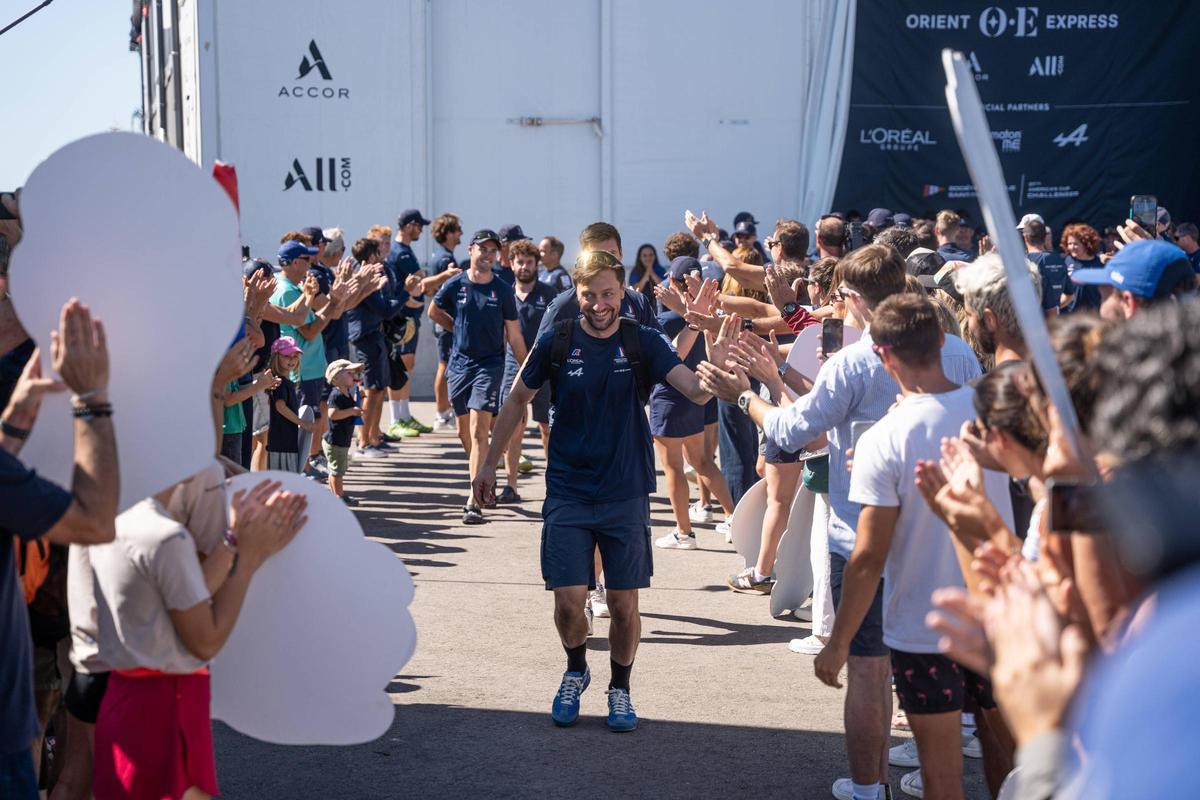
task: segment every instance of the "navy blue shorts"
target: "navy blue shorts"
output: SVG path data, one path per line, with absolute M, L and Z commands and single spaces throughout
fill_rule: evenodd
M 399 390 L 409 383 L 409 377 L 408 372 L 401 358 L 401 352 L 397 349 L 393 349 L 389 358 L 389 373 L 388 388 L 392 390 Z
M 583 503 L 560 498 L 546 498 L 542 511 L 544 521 L 541 543 L 541 569 L 547 590 L 575 585 L 595 588 L 594 555 L 596 547 L 600 549 L 606 588 L 618 590 L 649 588 L 653 566 L 648 495 L 631 499 L 606 503 Z
M 453 333 L 437 326 L 435 332 L 439 362 L 445 364 L 449 364 L 453 346 Z
M 418 317 L 414 319 L 414 334 L 410 340 L 396 348 L 395 352 L 399 355 L 408 355 L 415 354 L 420 336 L 422 319 Z
M 650 430 L 654 437 L 681 438 L 703 433 L 705 407 L 692 402 L 670 387 L 656 386 L 651 395 L 649 405 Z
M 375 390 L 381 390 L 387 388 L 390 380 L 389 357 L 389 351 L 383 335 L 381 331 L 375 331 L 350 343 L 353 360 L 364 364 L 364 375 L 363 386 L 368 389 Z
M 861 657 L 875 657 L 888 656 L 891 651 L 883 640 L 882 604 L 883 600 L 883 581 L 881 577 L 877 591 L 870 607 L 859 628 L 851 641 L 849 655 Z M 843 575 L 847 560 L 838 554 L 830 552 L 830 587 L 835 608 L 835 612 L 840 604 L 843 581 Z
M 546 382 L 535 394 L 530 404 L 533 420 L 538 423 L 549 424 L 550 396 L 549 382 Z M 513 384 L 518 374 L 519 368 L 515 363 L 506 361 L 500 397 L 500 405 L 504 404 L 507 399 Z
M 323 377 L 304 380 L 300 381 L 297 386 L 297 392 L 300 405 L 309 405 L 313 410 L 315 419 L 321 418 L 320 403 L 328 397 L 327 383 Z
M 502 384 L 504 368 L 502 359 L 497 358 L 487 363 L 476 362 L 456 356 L 447 368 L 447 382 L 449 395 L 456 416 L 463 416 L 473 409 L 494 414 L 498 412 L 500 388 Z
M 788 451 L 783 449 L 767 438 L 764 442 L 763 452 L 766 463 L 775 465 L 786 464 L 794 464 L 800 462 L 801 451 Z
M 961 712 L 968 697 L 980 708 L 988 710 L 997 708 L 990 681 L 941 654 L 915 653 L 891 650 L 891 661 L 895 688 L 901 708 L 909 715 Z
M 714 425 L 718 423 L 718 400 L 714 398 L 704 405 L 704 426 Z

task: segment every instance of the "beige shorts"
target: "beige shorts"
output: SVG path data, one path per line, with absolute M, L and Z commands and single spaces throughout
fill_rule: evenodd
M 253 395 L 252 434 L 255 436 L 266 433 L 269 427 L 269 398 L 267 392 L 258 392 Z

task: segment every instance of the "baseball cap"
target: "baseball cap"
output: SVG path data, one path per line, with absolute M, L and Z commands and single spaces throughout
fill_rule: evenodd
M 1023 230 L 1027 223 L 1035 221 L 1044 225 L 1044 220 L 1039 214 L 1033 213 L 1029 213 L 1022 217 L 1016 228 L 1019 231 Z
M 1103 267 L 1076 270 L 1071 276 L 1073 282 L 1083 285 L 1109 285 L 1142 298 L 1157 299 L 1171 295 L 1180 284 L 1194 282 L 1194 274 L 1187 256 L 1182 249 L 1161 239 L 1149 240 L 1137 240 L 1126 245 Z
M 306 246 L 300 242 L 295 240 L 282 243 L 278 251 L 278 257 L 281 262 L 289 262 L 301 256 L 314 256 L 320 253 L 318 249 Z
M 489 229 L 482 229 L 475 232 L 470 243 L 471 245 L 479 244 L 486 241 L 492 241 L 499 245 L 501 244 L 501 238 L 497 233 Z
M 910 214 L 898 212 L 893 215 L 893 225 L 897 227 L 910 228 L 912 227 L 912 218 Z
M 963 301 L 963 297 L 954 280 L 954 275 L 955 271 L 963 266 L 967 262 L 956 261 L 952 261 L 947 263 L 933 276 L 935 288 L 940 289 L 948 294 L 956 301 L 961 304 Z
M 431 224 L 431 221 L 423 217 L 420 211 L 416 209 L 407 209 L 402 211 L 398 218 L 398 227 L 402 227 L 409 224 L 416 223 L 425 226 Z
M 252 278 L 261 271 L 270 276 L 276 268 L 262 259 L 252 258 L 242 260 L 244 277 L 248 279 Z
M 317 226 L 308 226 L 300 229 L 300 232 L 309 237 L 310 241 L 313 245 L 318 245 L 326 243 L 329 241 L 324 234 L 323 229 Z
M 272 343 L 271 348 L 271 354 L 289 355 L 303 352 L 297 345 L 293 337 L 289 336 L 281 336 Z
M 340 372 L 348 370 L 354 371 L 362 369 L 364 365 L 362 363 L 352 362 L 347 359 L 337 359 L 328 365 L 325 372 L 325 378 L 327 382 L 331 382 Z
M 753 225 L 757 225 L 758 221 L 754 217 L 752 213 L 747 211 L 741 211 L 734 217 L 733 222 L 735 229 L 740 222 L 747 221 Z
M 522 240 L 526 240 L 531 238 L 525 235 L 520 225 L 515 224 L 503 225 L 499 230 L 499 240 L 504 243 L 507 243 Z
M 884 208 L 875 208 L 870 211 L 867 216 L 866 223 L 876 229 L 882 229 L 890 226 L 894 224 L 894 217 L 891 210 Z
M 757 235 L 756 225 L 750 220 L 742 220 L 735 224 L 733 234 L 735 235 Z
M 667 270 L 667 276 L 672 279 L 682 280 L 688 273 L 698 273 L 702 271 L 702 267 L 700 263 L 696 258 L 689 256 L 680 256 L 672 260 Z
M 1158 205 L 1156 212 L 1156 220 L 1158 224 L 1167 225 L 1171 224 L 1171 216 L 1168 210 L 1164 207 Z

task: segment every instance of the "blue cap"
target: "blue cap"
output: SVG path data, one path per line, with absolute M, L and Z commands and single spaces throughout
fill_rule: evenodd
M 897 227 L 910 228 L 912 227 L 912 217 L 908 213 L 898 212 L 893 215 L 893 225 Z
M 398 227 L 403 227 L 408 224 L 416 223 L 425 226 L 429 225 L 431 221 L 423 217 L 419 210 L 415 209 L 407 209 L 402 211 L 398 218 Z
M 501 226 L 499 230 L 499 238 L 503 243 L 507 243 L 522 240 L 527 240 L 531 238 L 525 235 L 520 225 L 515 224 Z
M 249 258 L 242 261 L 244 278 L 250 279 L 254 277 L 256 273 L 263 272 L 268 276 L 272 275 L 275 269 L 272 265 L 261 259 Z
M 1181 248 L 1162 240 L 1137 240 L 1126 245 L 1103 267 L 1076 270 L 1071 276 L 1073 282 L 1084 285 L 1108 285 L 1142 298 L 1157 299 L 1174 293 L 1180 284 L 1194 284 L 1194 274 L 1187 256 Z
M 869 225 L 878 230 L 883 229 L 892 225 L 894 221 L 893 214 L 891 210 L 884 208 L 875 208 L 870 211 L 865 222 Z
M 756 225 L 750 220 L 746 219 L 735 224 L 734 228 L 733 235 L 757 235 Z
M 289 262 L 300 256 L 314 256 L 320 253 L 318 249 L 306 246 L 300 242 L 295 240 L 291 240 L 282 244 L 278 251 L 278 259 L 282 262 Z
M 696 258 L 689 256 L 678 256 L 670 264 L 667 270 L 667 276 L 673 279 L 682 280 L 687 274 L 694 273 L 700 273 L 702 270 L 702 266 Z

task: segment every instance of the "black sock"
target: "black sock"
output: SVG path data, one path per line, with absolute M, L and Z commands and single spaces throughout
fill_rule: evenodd
M 586 642 L 576 647 L 572 648 L 564 646 L 567 656 L 567 671 L 581 674 L 587 672 L 586 651 L 587 646 Z
M 611 676 L 609 689 L 623 689 L 629 692 L 630 684 L 630 677 L 633 663 L 623 666 L 610 659 L 611 669 Z

